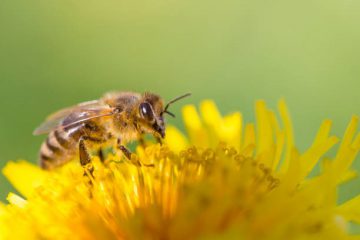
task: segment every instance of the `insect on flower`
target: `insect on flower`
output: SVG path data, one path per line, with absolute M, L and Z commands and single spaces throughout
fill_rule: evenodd
M 164 113 L 174 117 L 176 116 L 168 111 L 169 106 L 175 102 L 191 95 L 189 92 L 170 101 L 164 106 L 162 98 L 158 94 L 148 93 L 141 94 L 132 92 L 109 92 L 98 100 L 90 101 L 78 104 L 78 105 L 63 109 L 49 116 L 44 123 L 35 130 L 33 134 L 38 135 L 48 133 L 48 136 L 41 146 L 40 151 L 40 164 L 43 169 L 52 169 L 65 163 L 78 154 L 82 167 L 91 166 L 89 170 L 92 175 L 93 169 L 91 162 L 91 158 L 88 148 L 93 144 L 100 144 L 115 141 L 117 146 L 129 160 L 131 157 L 131 152 L 123 145 L 129 141 L 138 140 L 143 143 L 143 137 L 145 133 L 149 133 L 159 140 L 165 137 L 165 130 Z

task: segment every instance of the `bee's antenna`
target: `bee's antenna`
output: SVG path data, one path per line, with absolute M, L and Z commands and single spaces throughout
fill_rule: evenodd
M 162 113 L 166 113 L 173 117 L 174 117 L 176 116 L 172 113 L 168 111 L 167 110 L 171 104 L 173 104 L 175 102 L 187 97 L 191 96 L 191 93 L 187 93 L 185 94 L 180 96 L 175 98 L 176 99 L 173 99 L 167 103 Z
M 176 117 L 175 114 L 172 113 L 168 111 L 163 111 L 163 113 L 167 113 L 169 115 L 174 118 Z

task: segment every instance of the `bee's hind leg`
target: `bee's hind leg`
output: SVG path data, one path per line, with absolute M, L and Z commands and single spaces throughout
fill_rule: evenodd
M 92 180 L 94 179 L 93 171 L 94 173 L 94 167 L 92 163 L 91 156 L 86 146 L 86 141 L 94 142 L 96 143 L 100 143 L 104 141 L 105 140 L 92 138 L 84 136 L 80 138 L 79 143 L 79 153 L 80 163 L 81 165 L 84 169 L 84 176 L 87 176 L 89 179 L 90 184 L 92 184 Z
M 80 163 L 81 165 L 84 169 L 84 176 L 86 176 L 90 179 L 89 180 L 90 185 L 92 185 L 92 181 L 90 181 L 94 178 L 93 174 L 94 170 L 94 167 L 91 161 L 91 157 L 89 152 L 86 146 L 85 141 L 86 140 L 85 138 L 81 138 L 79 142 L 79 153 Z

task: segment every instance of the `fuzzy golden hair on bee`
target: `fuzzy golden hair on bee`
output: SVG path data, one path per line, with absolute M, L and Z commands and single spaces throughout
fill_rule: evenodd
M 117 148 L 121 150 L 127 158 L 131 158 L 131 153 L 125 146 L 126 143 L 135 140 L 141 141 L 144 134 L 148 133 L 159 139 L 165 137 L 165 128 L 164 113 L 174 116 L 176 116 L 167 110 L 171 104 L 191 94 L 185 94 L 170 101 L 164 106 L 164 101 L 159 95 L 152 93 L 146 92 L 142 94 L 134 92 L 108 92 L 100 99 L 81 103 L 71 107 L 63 109 L 49 116 L 44 123 L 39 126 L 34 132 L 35 135 L 49 133 L 47 140 L 42 145 L 40 152 L 40 163 L 43 168 L 49 169 L 62 164 L 71 159 L 76 155 L 79 155 L 81 165 L 85 167 L 91 162 L 91 157 L 86 145 L 91 145 L 94 143 L 101 145 L 111 144 L 115 140 L 117 143 Z

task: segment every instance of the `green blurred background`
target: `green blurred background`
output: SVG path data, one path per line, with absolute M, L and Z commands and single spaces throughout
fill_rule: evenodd
M 205 98 L 215 99 L 224 113 L 236 110 L 243 111 L 247 122 L 253 120 L 253 107 L 255 99 L 265 99 L 270 106 L 275 107 L 278 99 L 283 97 L 287 100 L 293 119 L 297 144 L 301 150 L 310 145 L 320 123 L 326 118 L 334 119 L 334 134 L 341 135 L 352 114 L 360 114 L 359 104 L 360 70 L 360 2 L 352 0 L 305 0 L 301 1 L 275 0 L 225 0 L 221 1 L 207 0 L 96 0 L 0 0 L 0 168 L 8 161 L 22 158 L 35 162 L 42 137 L 32 137 L 32 131 L 51 111 L 86 100 L 96 99 L 108 90 L 155 91 L 167 99 L 189 91 L 193 93 L 193 97 L 173 107 L 173 112 L 179 113 L 180 105 L 191 102 L 196 103 Z M 343 200 L 360 192 L 360 181 L 356 180 L 341 189 Z M 0 180 L 0 199 L 4 200 L 10 186 L 1 175 Z M 179 118 L 170 122 L 182 125 Z M 356 167 L 360 169 L 360 160 Z

